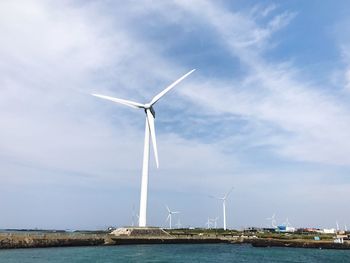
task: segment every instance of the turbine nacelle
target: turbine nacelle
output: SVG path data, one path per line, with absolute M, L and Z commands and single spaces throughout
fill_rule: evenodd
M 147 108 L 145 104 L 145 112 L 147 116 L 147 113 L 148 109 L 151 113 L 154 119 L 155 119 L 155 111 L 152 105 L 148 107 Z

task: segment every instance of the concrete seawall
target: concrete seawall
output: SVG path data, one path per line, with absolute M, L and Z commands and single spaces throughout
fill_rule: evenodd
M 198 235 L 182 235 L 150 236 L 118 236 L 107 233 L 69 233 L 65 232 L 57 233 L 30 233 L 25 232 L 21 233 L 0 233 L 0 249 L 31 248 L 60 247 L 85 246 L 129 245 L 144 244 L 215 244 L 219 243 L 234 244 L 250 244 L 255 247 L 286 247 L 305 248 L 338 249 L 350 249 L 350 243 L 345 242 L 342 244 L 333 243 L 332 241 L 324 241 L 302 240 L 294 239 L 288 240 L 265 238 L 261 238 L 245 239 L 238 236 L 234 237 L 207 235 L 202 236 Z
M 91 246 L 104 245 L 109 244 L 110 238 L 105 234 L 83 234 L 61 233 L 4 233 L 0 233 L 0 249 L 25 248 L 57 247 L 78 246 Z
M 228 239 L 214 238 L 202 238 L 194 237 L 190 238 L 180 237 L 182 238 L 174 237 L 163 238 L 151 237 L 147 238 L 143 237 L 139 238 L 128 238 L 116 237 L 112 237 L 112 239 L 115 243 L 115 245 L 122 245 L 143 244 L 207 244 L 228 243 L 233 243 L 232 241 Z
M 119 245 L 146 244 L 188 244 L 223 243 L 236 243 L 238 239 L 212 236 L 174 236 L 170 235 L 164 236 L 135 236 L 131 237 L 125 236 L 117 236 L 106 233 L 102 234 L 83 233 L 27 233 L 0 233 L 0 249 L 29 248 L 59 247 L 82 246 L 96 246 Z

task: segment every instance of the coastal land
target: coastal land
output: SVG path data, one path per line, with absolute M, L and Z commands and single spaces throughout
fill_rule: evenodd
M 31 248 L 58 247 L 81 246 L 103 246 L 122 245 L 145 244 L 206 244 L 215 243 L 238 244 L 250 244 L 255 247 L 292 247 L 307 248 L 330 249 L 350 249 L 350 241 L 347 235 L 343 235 L 341 240 L 335 235 L 321 235 L 314 233 L 301 233 L 297 234 L 285 233 L 271 233 L 227 230 L 217 229 L 183 229 L 165 230 L 158 228 L 136 228 L 128 227 L 119 229 L 112 231 L 80 231 L 68 232 L 64 231 L 32 230 L 9 230 L 0 232 L 0 249 Z

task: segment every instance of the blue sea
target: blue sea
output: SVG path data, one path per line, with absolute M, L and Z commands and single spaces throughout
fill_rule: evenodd
M 254 248 L 248 245 L 213 244 L 187 245 L 137 245 L 121 246 L 99 247 L 80 247 L 58 248 L 25 249 L 5 250 L 0 250 L 0 262 L 13 263 L 23 262 L 34 263 L 48 262 L 63 263 L 77 262 L 81 263 L 98 262 L 186 262 L 247 262 L 245 263 L 256 262 L 262 263 L 267 262 L 286 262 L 290 263 L 297 262 L 312 262 L 316 263 L 329 262 L 350 262 L 350 250 L 329 250 L 290 248 Z

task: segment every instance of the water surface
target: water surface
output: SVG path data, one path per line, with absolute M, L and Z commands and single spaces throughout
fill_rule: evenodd
M 186 244 L 184 245 L 139 245 L 121 246 L 99 247 L 80 247 L 58 248 L 25 249 L 5 250 L 0 250 L 0 262 L 13 263 L 17 262 L 32 263 L 52 262 L 59 263 L 82 262 L 87 263 L 98 262 L 102 262 L 106 263 L 111 262 L 199 262 L 203 263 L 210 262 L 257 262 L 261 263 L 268 262 L 286 262 L 290 263 L 297 262 L 310 262 L 314 263 L 327 262 L 343 262 L 350 263 L 350 250 L 331 250 L 309 249 L 287 248 L 254 248 L 249 245 L 211 244 L 190 245 Z

